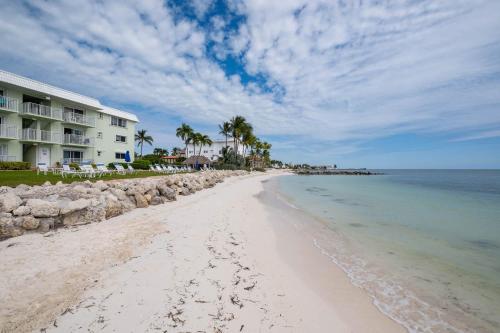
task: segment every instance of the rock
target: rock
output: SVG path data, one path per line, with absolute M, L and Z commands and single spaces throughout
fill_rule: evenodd
M 39 220 L 34 217 L 30 215 L 28 216 L 26 216 L 22 217 L 23 220 L 21 224 L 22 228 L 23 228 L 27 230 L 33 230 L 38 228 L 40 224 Z
M 14 210 L 13 213 L 14 215 L 19 216 L 24 216 L 30 214 L 31 210 L 32 209 L 28 206 L 20 206 Z
M 122 204 L 119 202 L 117 197 L 112 194 L 108 194 L 105 199 L 105 218 L 108 219 L 115 216 L 122 214 Z
M 87 208 L 90 204 L 90 200 L 86 199 L 77 199 L 79 200 L 72 201 L 68 201 L 63 203 L 61 202 L 59 203 L 60 209 L 60 214 L 64 215 L 67 214 L 80 210 Z
M 176 191 L 173 189 L 167 186 L 163 185 L 159 185 L 158 188 L 159 191 L 162 196 L 167 198 L 169 200 L 176 200 Z
M 70 226 L 87 224 L 92 223 L 99 222 L 103 221 L 106 217 L 106 210 L 103 204 L 96 206 L 90 206 L 86 209 L 75 211 L 66 215 L 64 215 L 63 220 L 63 224 L 66 226 Z
M 12 192 L 7 192 L 1 195 L 0 196 L 0 212 L 11 212 L 22 204 L 22 202 L 21 198 Z
M 42 186 L 45 187 L 51 186 L 52 185 L 50 181 L 45 181 L 47 182 L 44 182 Z
M 56 184 L 56 186 L 60 186 L 64 185 L 62 181 L 58 181 Z
M 148 193 L 146 193 L 145 195 L 144 193 L 144 197 L 148 203 L 148 204 L 150 203 L 152 199 L 152 195 Z
M 53 218 L 43 218 L 39 220 L 39 230 L 42 232 L 48 232 L 50 229 L 54 229 L 55 225 L 55 219 Z
M 57 202 L 51 202 L 39 199 L 28 199 L 26 205 L 26 206 L 30 207 L 32 215 L 35 217 L 53 217 L 58 215 L 60 210 L 58 206 Z
M 101 190 L 99 191 L 104 191 L 108 189 L 110 187 L 105 183 L 103 182 L 105 181 L 100 180 L 96 182 L 92 185 L 95 188 Z
M 149 206 L 148 202 L 144 195 L 143 195 L 140 193 L 136 192 L 134 196 L 136 201 L 136 207 L 139 208 L 144 208 Z
M 154 197 L 153 197 L 150 203 L 152 205 L 156 205 L 163 204 L 165 202 L 165 198 L 158 196 Z
M 191 194 L 188 188 L 186 187 L 182 187 L 181 192 L 181 194 L 186 196 L 187 195 Z

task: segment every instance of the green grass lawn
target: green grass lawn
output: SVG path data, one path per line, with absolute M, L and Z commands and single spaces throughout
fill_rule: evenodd
M 154 176 L 165 175 L 165 174 L 156 173 L 149 171 L 137 171 L 132 174 L 118 175 L 119 174 L 105 175 L 101 177 L 89 178 L 84 177 L 80 178 L 77 176 L 66 175 L 64 178 L 60 175 L 55 175 L 50 172 L 46 175 L 42 174 L 37 175 L 36 171 L 26 170 L 20 171 L 0 171 L 0 186 L 9 186 L 14 187 L 20 184 L 33 185 L 40 185 L 48 181 L 54 184 L 59 181 L 65 183 L 80 182 L 88 179 L 93 182 L 100 180 L 125 179 L 128 178 L 142 178 Z

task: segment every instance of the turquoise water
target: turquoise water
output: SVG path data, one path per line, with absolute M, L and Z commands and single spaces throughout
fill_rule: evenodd
M 500 171 L 480 170 L 381 170 L 386 174 L 378 176 L 286 176 L 278 178 L 278 191 L 294 206 L 322 219 L 332 231 L 332 236 L 319 235 L 317 239 L 318 247 L 344 269 L 355 283 L 369 292 L 381 310 L 406 326 L 410 332 L 500 332 Z

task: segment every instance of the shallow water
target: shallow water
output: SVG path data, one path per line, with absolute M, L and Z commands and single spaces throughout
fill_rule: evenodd
M 296 207 L 320 218 L 333 233 L 316 235 L 315 245 L 348 273 L 353 282 L 369 292 L 380 309 L 415 332 L 500 332 L 500 208 L 500 171 L 464 170 L 384 170 L 384 176 L 284 176 L 277 179 L 277 189 L 283 198 Z

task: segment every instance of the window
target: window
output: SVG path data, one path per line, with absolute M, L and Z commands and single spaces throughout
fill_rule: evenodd
M 83 152 L 81 151 L 68 150 L 64 150 L 63 153 L 63 162 L 66 163 L 78 162 L 79 164 L 83 158 Z
M 0 96 L 4 96 L 4 92 L 1 88 L 0 91 Z
M 111 124 L 112 126 L 127 127 L 127 121 L 124 119 L 112 116 L 111 119 Z
M 203 153 L 206 153 L 204 154 L 208 153 L 208 150 L 204 150 Z
M 97 156 L 100 157 L 101 157 L 102 153 L 102 151 L 97 151 Z
M 117 142 L 126 143 L 127 141 L 127 140 L 126 136 L 118 135 L 116 135 L 115 141 Z
M 193 151 L 189 151 L 189 154 L 193 154 Z
M 124 161 L 125 157 L 125 153 L 117 152 L 115 152 L 115 159 L 123 159 Z
M 103 113 L 101 112 L 100 111 L 98 115 L 99 119 L 103 119 Z
M 103 133 L 102 132 L 98 132 L 97 134 L 97 138 L 102 139 L 103 137 Z
M 8 155 L 8 148 L 7 144 L 0 144 L 0 156 L 4 156 Z

